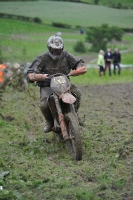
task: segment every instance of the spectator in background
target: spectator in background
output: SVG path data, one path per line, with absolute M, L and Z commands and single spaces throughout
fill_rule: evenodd
M 85 31 L 83 30 L 85 29 L 81 29 L 80 32 L 82 34 L 84 34 Z
M 120 75 L 121 69 L 120 65 L 121 59 L 121 55 L 118 49 L 119 48 L 116 48 L 114 49 L 113 58 L 114 72 L 115 76 L 116 74 L 116 65 L 118 68 L 118 75 Z
M 105 64 L 104 57 L 104 51 L 102 50 L 100 50 L 98 56 L 97 64 L 99 67 L 99 76 L 102 76 L 104 73 L 104 68 Z
M 105 68 L 104 75 L 106 72 L 107 67 L 109 71 L 109 76 L 111 76 L 111 64 L 112 60 L 113 56 L 112 58 L 112 53 L 110 48 L 108 48 L 104 56 L 105 62 Z

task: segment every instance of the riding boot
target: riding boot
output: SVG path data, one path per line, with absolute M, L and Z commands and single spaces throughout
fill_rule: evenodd
M 45 117 L 45 121 L 46 121 L 45 126 L 44 126 L 44 131 L 46 133 L 50 132 L 52 130 L 52 127 L 53 127 L 53 119 L 51 119 L 51 117 L 48 112 L 47 114 L 45 113 L 45 116 L 44 117 Z M 44 115 L 44 114 L 43 115 Z
M 53 118 L 50 110 L 47 104 L 47 102 L 40 102 L 40 108 L 43 115 L 45 119 L 46 123 L 44 127 L 44 132 L 47 133 L 51 131 L 54 123 L 53 122 Z

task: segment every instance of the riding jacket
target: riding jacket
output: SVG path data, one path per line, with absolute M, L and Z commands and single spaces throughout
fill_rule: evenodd
M 83 60 L 79 58 L 77 58 L 71 54 L 65 51 L 63 51 L 59 57 L 55 59 L 53 59 L 50 55 L 49 51 L 47 51 L 38 56 L 33 62 L 27 71 L 27 78 L 28 82 L 31 82 L 28 76 L 29 73 L 46 74 L 52 75 L 53 74 L 58 73 L 62 73 L 66 75 L 68 75 L 69 74 L 71 70 L 76 70 L 78 67 L 85 66 L 85 64 Z M 49 79 L 45 79 L 47 80 L 37 82 L 38 86 L 43 87 L 49 87 L 50 85 L 50 81 Z

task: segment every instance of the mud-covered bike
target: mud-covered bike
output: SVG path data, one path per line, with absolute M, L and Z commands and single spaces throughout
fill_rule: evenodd
M 50 79 L 50 86 L 52 90 L 52 94 L 49 96 L 48 100 L 48 104 L 50 109 L 53 116 L 54 125 L 52 129 L 52 130 L 58 137 L 62 138 L 65 143 L 69 153 L 71 157 L 75 160 L 81 160 L 82 158 L 82 144 L 81 131 L 78 119 L 78 115 L 75 111 L 76 97 L 76 95 L 71 93 L 71 84 L 69 79 L 69 75 L 67 76 L 63 74 L 60 73 L 52 75 L 48 75 L 47 78 Z

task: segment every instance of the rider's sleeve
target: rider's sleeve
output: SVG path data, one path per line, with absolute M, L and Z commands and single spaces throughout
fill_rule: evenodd
M 87 71 L 87 67 L 86 69 L 85 63 L 81 58 L 77 58 L 70 54 L 69 55 L 70 65 L 72 70 L 71 70 L 69 74 L 72 76 L 77 76 L 85 74 Z
M 33 73 L 29 73 L 28 75 L 29 79 L 31 82 L 38 81 L 43 81 L 47 78 L 47 74 L 39 74 Z
M 87 70 L 86 66 L 80 66 L 75 70 L 70 71 L 69 75 L 73 76 L 77 76 L 85 74 L 87 71 Z
M 41 81 L 40 79 L 41 82 L 42 78 L 43 77 L 39 76 L 38 78 L 37 73 L 38 75 L 41 74 L 42 74 L 42 68 L 44 67 L 44 63 L 42 57 L 40 56 L 38 56 L 33 62 L 29 68 L 28 67 L 26 78 L 27 76 L 27 80 L 30 84 L 31 81 L 31 83 L 35 81 L 39 81 L 37 79 L 40 77 L 41 77 Z M 35 76 L 36 74 L 36 78 Z

